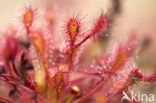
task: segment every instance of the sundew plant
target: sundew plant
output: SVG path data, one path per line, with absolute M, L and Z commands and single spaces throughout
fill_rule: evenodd
M 21 27 L 22 32 L 18 30 L 19 26 L 12 26 L 7 28 L 5 32 L 3 32 L 1 40 L 0 53 L 0 87 L 3 88 L 4 93 L 0 93 L 0 103 L 141 103 L 140 101 L 134 100 L 123 99 L 123 92 L 129 94 L 135 84 L 136 85 L 146 83 L 152 83 L 156 81 L 156 73 L 152 73 L 152 71 L 150 75 L 147 75 L 141 71 L 139 66 L 135 62 L 135 56 L 138 49 L 137 39 L 138 38 L 135 33 L 130 34 L 127 40 L 117 44 L 112 48 L 112 52 L 107 53 L 103 50 L 97 53 L 93 56 L 88 59 L 89 53 L 97 50 L 94 44 L 102 45 L 99 43 L 103 34 L 107 34 L 109 28 L 113 26 L 112 23 L 112 18 L 108 14 L 102 13 L 95 20 L 92 26 L 83 28 L 83 18 L 80 16 L 84 13 L 66 17 L 62 33 L 67 37 L 65 43 L 61 43 L 58 45 L 53 41 L 58 36 L 53 36 L 53 31 L 55 24 L 53 23 L 57 18 L 54 19 L 52 15 L 56 14 L 51 10 L 45 11 L 44 21 L 46 25 L 37 28 L 33 25 L 43 21 L 36 21 L 39 15 L 37 13 L 38 10 L 33 9 L 30 5 L 23 10 L 22 16 L 21 16 L 19 22 Z M 85 49 L 90 46 L 92 46 L 90 49 L 86 50 Z

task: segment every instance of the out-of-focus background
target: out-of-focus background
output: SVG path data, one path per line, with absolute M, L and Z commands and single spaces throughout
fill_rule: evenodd
M 113 10 L 112 3 L 113 0 L 32 0 L 28 1 L 24 0 L 0 0 L 0 27 L 2 28 L 19 17 L 17 16 L 27 3 L 31 3 L 32 6 L 36 8 L 42 8 L 46 6 L 47 4 L 50 8 L 50 6 L 54 6 L 53 8 L 57 11 L 64 11 L 62 12 L 58 12 L 58 16 L 59 15 L 64 15 L 59 13 L 65 13 L 65 11 L 66 7 L 70 11 L 82 10 L 82 14 L 88 14 L 85 18 L 85 22 L 87 25 L 91 25 L 97 16 L 102 12 L 106 13 L 114 11 L 114 14 L 111 15 L 114 20 L 113 28 L 111 30 L 112 39 L 109 45 L 113 45 L 115 42 L 124 40 L 129 34 L 135 32 L 139 37 L 140 43 L 144 42 L 146 46 L 145 50 L 141 51 L 141 53 L 139 53 L 137 62 L 141 69 L 148 74 L 152 69 L 152 71 L 156 71 L 156 55 L 155 57 L 156 49 L 156 0 L 116 0 L 116 1 L 120 1 L 119 5 L 120 9 L 120 10 L 115 12 L 116 9 L 119 9 L 118 7 Z M 156 95 L 156 84 L 150 85 L 147 84 L 140 87 L 137 89 L 146 93 L 155 93 Z M 119 2 L 115 2 L 114 7 Z M 155 98 L 156 100 L 156 96 L 155 94 Z

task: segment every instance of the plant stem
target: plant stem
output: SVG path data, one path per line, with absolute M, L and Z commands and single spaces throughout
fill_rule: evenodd
M 6 103 L 16 103 L 11 100 L 5 97 L 1 96 L 0 97 L 0 101 L 2 101 Z
M 86 95 L 72 103 L 81 103 L 85 101 L 87 99 L 101 87 L 102 87 L 111 75 L 108 75 L 106 78 L 101 81 L 100 82 L 99 84 L 95 86 L 92 90 L 87 93 Z
M 87 40 L 91 37 L 93 36 L 90 34 L 88 36 L 84 38 L 81 42 L 74 46 L 77 48 Z

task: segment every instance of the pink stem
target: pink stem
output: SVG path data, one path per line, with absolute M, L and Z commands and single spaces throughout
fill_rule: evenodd
M 24 86 L 18 83 L 18 86 L 27 91 L 31 93 L 34 92 L 35 92 L 35 91 Z M 44 99 L 39 95 L 38 94 L 39 100 L 40 98 L 41 103 L 45 103 Z
M 109 74 L 107 77 L 107 78 L 104 79 L 97 85 L 89 92 L 84 96 L 83 97 L 79 99 L 72 103 L 82 103 L 87 99 L 101 87 L 102 87 L 110 76 Z
M 14 62 L 13 61 L 11 62 L 13 70 L 17 77 L 19 77 L 20 76 L 17 70 Z
M 94 35 L 91 34 L 89 35 L 82 40 L 81 42 L 74 46 L 77 48 L 87 40 Z
M 0 101 L 3 100 L 1 101 L 5 101 L 5 103 L 15 103 L 15 102 L 5 97 L 1 96 L 0 97 Z

